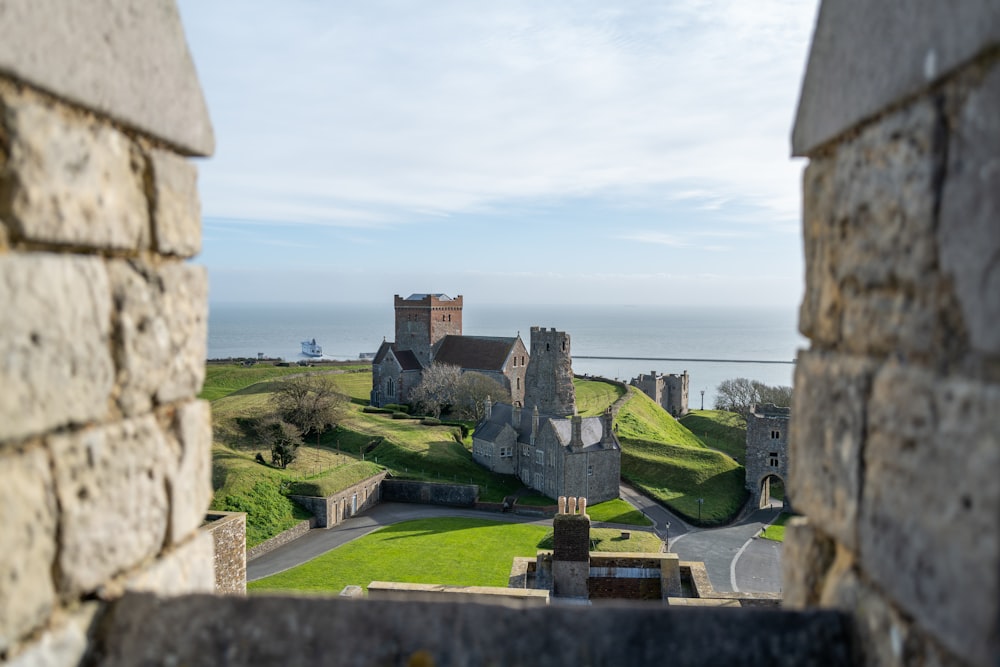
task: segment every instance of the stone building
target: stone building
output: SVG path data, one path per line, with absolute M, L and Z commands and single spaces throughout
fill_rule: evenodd
M 688 609 L 641 605 L 574 607 L 206 595 L 213 587 L 211 538 L 198 530 L 211 496 L 209 407 L 195 399 L 204 369 L 206 289 L 203 270 L 184 261 L 201 246 L 194 168 L 184 157 L 213 151 L 212 132 L 174 3 L 167 0 L 5 0 L 0 28 L 0 500 L 0 660 L 9 665 L 337 664 L 663 664 L 830 665 L 995 667 L 1000 649 L 1000 323 L 998 294 L 1000 97 L 1000 12 L 995 3 L 914 0 L 908 4 L 826 0 L 821 5 L 793 135 L 793 153 L 810 159 L 803 181 L 806 287 L 799 323 L 811 346 L 798 357 L 789 443 L 789 489 L 805 518 L 789 522 L 784 549 L 784 607 L 779 610 Z
M 686 370 L 681 374 L 658 374 L 654 370 L 647 374 L 641 374 L 629 382 L 648 396 L 676 419 L 688 414 L 689 375 Z
M 770 498 L 770 483 L 775 478 L 784 485 L 787 479 L 788 462 L 787 455 L 788 431 L 790 408 L 777 407 L 772 404 L 755 405 L 747 419 L 746 452 L 745 462 L 746 478 L 746 488 L 751 492 L 753 506 L 764 506 Z M 788 504 L 786 495 L 786 510 Z
M 405 298 L 394 295 L 395 319 L 395 342 L 383 341 L 373 360 L 373 376 L 370 403 L 379 407 L 389 403 L 409 403 L 410 391 L 420 383 L 424 369 L 434 362 L 457 366 L 464 372 L 475 371 L 495 380 L 507 389 L 516 404 L 523 401 L 525 371 L 527 364 L 527 351 L 519 336 L 509 337 L 466 336 L 462 335 L 462 316 L 463 296 L 451 297 L 439 294 L 413 294 Z
M 611 411 L 600 417 L 580 417 L 576 412 L 569 334 L 551 329 L 531 327 L 531 353 L 525 380 L 525 407 L 500 403 L 488 406 L 486 416 L 476 427 L 473 437 L 473 459 L 492 471 L 518 476 L 525 485 L 553 498 L 563 495 L 585 498 L 592 504 L 619 497 L 620 446 L 613 431 Z

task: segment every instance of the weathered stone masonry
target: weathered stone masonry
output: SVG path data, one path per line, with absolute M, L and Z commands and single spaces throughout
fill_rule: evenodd
M 746 453 L 745 459 L 746 477 L 746 487 L 752 495 L 751 502 L 755 508 L 769 501 L 771 480 L 777 478 L 783 485 L 787 479 L 788 471 L 788 430 L 790 409 L 767 404 L 754 406 L 747 419 Z M 786 511 L 789 507 L 788 497 L 786 492 Z
M 5 509 L 0 534 L 0 655 L 72 663 L 87 644 L 83 633 L 104 600 L 128 589 L 168 594 L 214 590 L 212 537 L 198 529 L 211 496 L 211 429 L 208 405 L 195 399 L 204 377 L 207 284 L 204 270 L 184 261 L 200 250 L 200 226 L 195 167 L 180 153 L 211 152 L 212 139 L 197 85 L 156 92 L 177 74 L 189 82 L 194 78 L 173 4 L 158 1 L 158 15 L 131 13 L 122 4 L 105 14 L 86 2 L 57 8 L 65 22 L 49 22 L 50 3 L 4 2 L 0 36 L 0 503 Z M 155 105 L 164 95 L 183 110 L 186 122 L 165 131 L 164 109 L 141 109 L 133 94 Z M 113 83 L 89 68 L 111 58 L 124 79 Z M 157 81 L 140 82 L 136 70 L 163 66 Z M 131 39 L 153 27 L 156 33 L 141 50 Z M 134 59 L 127 63 L 108 50 L 135 47 Z M 95 23 L 98 15 L 119 27 L 110 37 Z M 72 39 L 58 33 L 71 25 Z M 44 35 L 28 32 L 43 23 Z
M 788 487 L 796 505 L 809 518 L 788 528 L 785 600 L 790 607 L 817 605 L 850 611 L 864 664 L 995 664 L 1000 651 L 1000 547 L 997 526 L 1000 510 L 1000 206 L 1000 8 L 994 3 L 914 3 L 905 8 L 883 3 L 823 3 L 793 136 L 794 153 L 810 157 L 803 179 L 803 219 L 807 282 L 799 326 L 812 345 L 798 356 L 791 426 Z

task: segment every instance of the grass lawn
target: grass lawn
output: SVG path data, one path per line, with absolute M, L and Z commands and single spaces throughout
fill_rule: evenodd
M 274 366 L 272 362 L 264 362 L 247 367 L 237 364 L 207 364 L 205 381 L 199 398 L 212 401 L 263 381 L 277 379 L 291 375 L 299 375 L 304 373 L 329 372 L 335 370 L 344 371 L 366 369 L 370 371 L 370 364 L 347 363 L 334 365 L 328 364 L 312 367 L 289 366 L 285 367 Z M 369 388 L 371 380 L 368 374 Z
M 622 446 L 622 476 L 647 494 L 665 504 L 688 520 L 697 523 L 700 514 L 702 525 L 717 525 L 730 519 L 741 508 L 747 494 L 744 488 L 744 468 L 730 457 L 708 448 L 703 442 L 642 393 L 633 389 L 630 398 L 617 416 L 618 436 Z M 700 508 L 698 498 L 705 500 Z
M 710 447 L 722 451 L 742 465 L 745 465 L 746 437 L 746 423 L 738 414 L 719 410 L 693 410 L 679 420 L 683 425 Z
M 318 557 L 298 567 L 248 584 L 250 591 L 281 590 L 339 592 L 345 585 L 356 584 L 365 588 L 373 580 L 417 583 L 456 585 L 506 586 L 513 558 L 517 556 L 534 557 L 539 543 L 551 531 L 547 527 L 463 518 L 437 518 L 403 522 L 388 526 Z
M 785 535 L 785 525 L 791 514 L 782 511 L 778 516 L 773 523 L 763 529 L 761 533 L 761 537 L 778 542 L 783 542 Z
M 577 413 L 584 417 L 591 416 L 600 416 L 616 401 L 625 394 L 625 389 L 617 385 L 601 381 L 585 380 L 574 378 L 573 382 L 576 396 Z
M 616 523 L 640 526 L 649 526 L 653 523 L 644 515 L 627 502 L 621 499 L 615 499 L 587 507 L 587 513 L 593 522 L 603 522 Z
M 590 551 L 625 553 L 631 552 L 646 553 L 659 553 L 662 549 L 662 541 L 652 532 L 633 530 L 628 538 L 622 538 L 622 529 L 600 528 L 592 528 L 590 532 Z M 552 550 L 553 546 L 553 533 L 550 529 L 548 533 L 539 544 L 539 548 Z

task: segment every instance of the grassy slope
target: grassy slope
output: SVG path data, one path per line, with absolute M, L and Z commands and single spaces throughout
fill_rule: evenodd
M 347 585 L 354 584 L 364 587 L 374 580 L 451 585 L 506 586 L 514 556 L 532 557 L 551 540 L 551 528 L 526 524 L 512 524 L 481 519 L 439 518 L 408 521 L 388 526 L 327 553 L 303 565 L 249 584 L 250 591 L 283 590 L 337 592 Z M 661 543 L 654 534 L 633 530 L 630 540 L 622 540 L 618 530 L 594 528 L 591 532 L 593 550 L 655 552 L 660 550 Z
M 680 419 L 681 424 L 698 437 L 709 447 L 722 451 L 742 465 L 745 465 L 746 435 L 746 423 L 738 414 L 719 410 L 694 410 Z
M 248 367 L 235 364 L 217 364 L 213 363 L 206 366 L 206 378 L 199 398 L 212 401 L 263 381 L 277 379 L 291 375 L 297 375 L 309 372 L 328 372 L 332 370 L 370 369 L 370 365 L 352 364 L 348 365 L 309 367 L 279 367 L 269 363 L 263 363 Z
M 731 458 L 710 449 L 698 438 L 639 391 L 631 390 L 631 395 L 617 417 L 618 437 L 622 444 L 622 477 L 691 521 L 699 517 L 698 498 L 705 499 L 700 513 L 702 523 L 708 525 L 723 523 L 738 511 L 745 499 L 744 469 Z
M 584 380 L 574 378 L 573 382 L 576 395 L 577 412 L 582 416 L 599 416 L 625 393 L 625 389 L 618 385 L 600 381 Z

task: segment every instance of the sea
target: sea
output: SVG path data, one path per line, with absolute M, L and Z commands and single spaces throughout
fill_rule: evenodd
M 744 377 L 775 385 L 792 385 L 796 351 L 806 346 L 806 340 L 796 331 L 797 309 L 789 307 L 681 307 L 634 305 L 601 306 L 466 304 L 463 310 L 463 331 L 466 335 L 511 336 L 519 334 L 529 347 L 531 326 L 552 327 L 570 334 L 574 372 L 627 381 L 642 373 L 690 373 L 689 408 L 714 407 L 717 385 L 727 378 Z M 323 348 L 325 358 L 342 360 L 359 359 L 364 353 L 375 353 L 382 341 L 394 339 L 394 313 L 391 301 L 384 304 L 337 304 L 217 303 L 210 306 L 208 333 L 208 358 L 215 359 L 264 356 L 292 361 L 302 360 L 300 341 L 315 339 Z

